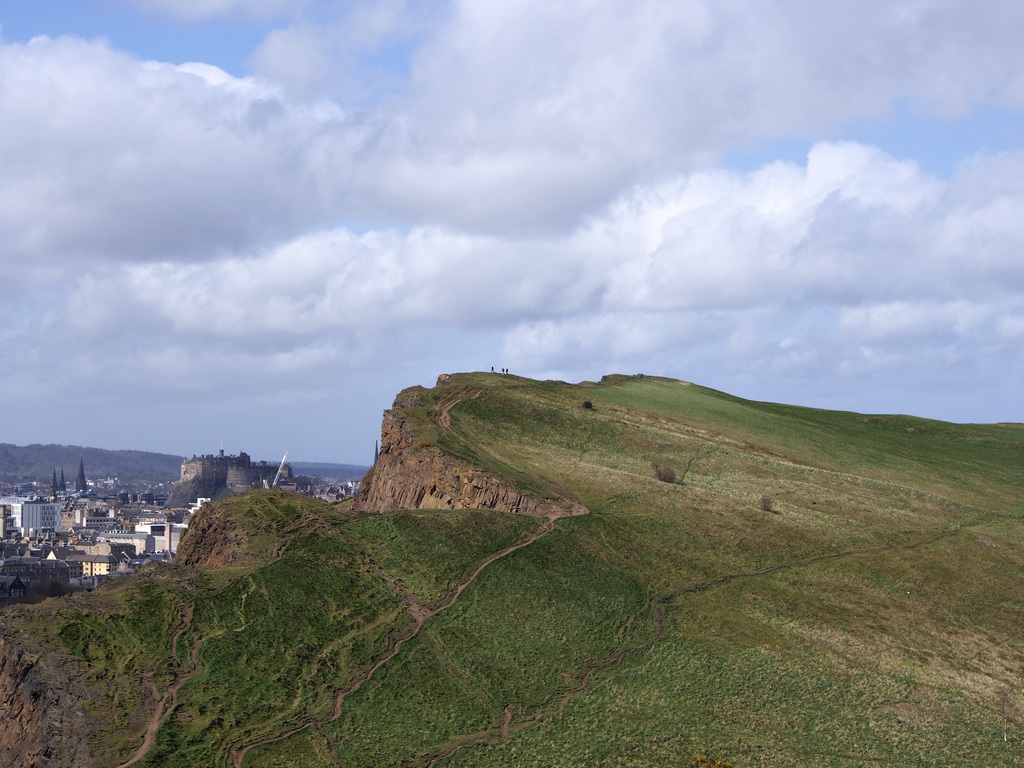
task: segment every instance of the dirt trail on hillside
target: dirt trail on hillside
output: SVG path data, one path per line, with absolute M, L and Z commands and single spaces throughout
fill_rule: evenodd
M 441 406 L 437 421 L 442 428 L 443 432 L 448 433 L 450 430 L 451 419 L 450 412 L 453 407 L 465 399 L 478 399 L 482 394 L 482 390 L 477 390 L 466 397 L 459 397 Z
M 592 675 L 597 672 L 617 668 L 629 653 L 653 646 L 667 635 L 668 627 L 666 612 L 668 603 L 684 595 L 702 591 L 725 585 L 736 579 L 767 575 L 790 568 L 803 568 L 819 562 L 866 554 L 870 554 L 921 547 L 961 533 L 959 529 L 939 533 L 929 538 L 907 544 L 883 546 L 825 554 L 775 566 L 757 571 L 726 574 L 714 580 L 684 587 L 665 595 L 655 597 L 650 601 L 656 608 L 658 632 L 654 638 L 646 643 L 622 649 L 604 661 L 589 665 L 572 689 L 564 692 L 556 699 L 553 707 L 537 712 L 532 716 L 515 724 L 511 723 L 513 705 L 506 705 L 502 721 L 496 733 L 493 729 L 460 737 L 441 752 L 430 758 L 426 768 L 434 768 L 436 764 L 456 753 L 459 749 L 476 744 L 501 742 L 520 730 L 561 712 L 567 702 L 584 691 Z M 633 621 L 632 616 L 626 625 Z
M 592 675 L 596 672 L 617 667 L 630 652 L 652 646 L 665 636 L 667 628 L 664 605 L 658 604 L 656 608 L 656 616 L 659 632 L 653 639 L 639 645 L 622 648 L 607 659 L 588 665 L 580 676 L 576 677 L 563 673 L 563 677 L 576 683 L 572 688 L 563 692 L 554 700 L 554 704 L 546 709 L 535 712 L 531 717 L 512 724 L 512 713 L 517 708 L 513 705 L 505 705 L 502 721 L 497 730 L 491 729 L 463 736 L 456 739 L 440 752 L 431 757 L 425 767 L 432 768 L 439 762 L 451 756 L 464 747 L 485 743 L 494 744 L 507 739 L 513 734 L 546 718 L 560 713 L 567 702 L 584 691 Z M 630 617 L 622 629 L 628 628 L 643 609 Z M 542 705 L 547 704 L 551 698 L 550 693 L 541 700 Z
M 152 746 L 165 712 L 173 710 L 177 703 L 177 691 L 189 679 L 198 672 L 196 661 L 200 640 L 197 638 L 193 645 L 190 655 L 192 670 L 179 677 L 168 687 L 159 701 L 144 735 L 143 742 L 133 756 L 126 762 L 117 767 L 126 768 L 141 760 L 145 757 Z M 171 646 L 171 655 L 175 662 L 182 664 L 177 647 L 179 638 L 191 627 L 195 604 L 193 600 L 186 609 L 183 615 L 182 620 L 172 637 Z M 154 672 L 149 672 L 148 679 L 153 682 Z M 152 688 L 155 692 L 155 681 Z
M 145 758 L 154 743 L 157 732 L 166 715 L 170 714 L 177 706 L 177 695 L 180 688 L 200 671 L 197 661 L 199 649 L 204 638 L 196 637 L 189 655 L 191 669 L 174 680 L 161 697 L 144 735 L 143 741 L 131 759 L 116 768 L 127 768 Z M 171 638 L 171 656 L 179 666 L 184 666 L 178 652 L 178 642 L 181 636 L 191 628 L 195 605 L 194 599 L 186 609 L 180 623 Z M 278 545 L 273 554 L 273 558 L 263 565 L 275 563 L 283 557 L 293 537 L 288 537 Z M 212 597 L 223 593 L 250 575 L 250 571 L 205 597 Z M 315 524 L 301 531 L 298 535 L 306 535 L 329 524 L 318 516 Z M 155 694 L 156 688 L 154 679 L 155 670 L 148 673 L 146 678 Z
M 875 554 L 915 548 L 927 545 L 943 539 L 958 535 L 962 530 L 958 529 L 946 531 L 926 539 L 906 544 L 898 544 L 847 550 L 809 557 L 802 560 L 779 564 L 762 570 L 727 574 L 707 582 L 702 582 L 678 589 L 659 599 L 663 602 L 676 598 L 684 594 L 705 591 L 714 587 L 723 585 L 737 579 L 750 578 L 767 575 L 783 570 L 804 567 L 820 562 L 867 554 Z
M 525 540 L 490 556 L 481 562 L 474 571 L 435 607 L 424 606 L 413 600 L 408 600 L 407 613 L 414 619 L 407 633 L 393 640 L 388 651 L 372 665 L 353 678 L 347 686 L 336 693 L 331 717 L 322 721 L 309 721 L 274 737 L 235 747 L 230 751 L 234 768 L 241 768 L 246 754 L 250 749 L 280 741 L 311 727 L 318 728 L 336 720 L 341 716 L 343 703 L 346 697 L 356 691 L 382 667 L 399 653 L 404 644 L 418 635 L 426 620 L 453 605 L 466 588 L 470 586 L 488 565 L 534 543 L 540 538 L 555 529 L 555 525 L 560 516 L 552 514 Z M 331 751 L 337 763 L 333 742 L 328 740 Z

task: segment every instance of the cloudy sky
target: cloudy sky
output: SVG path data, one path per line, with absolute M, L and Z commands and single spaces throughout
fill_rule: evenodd
M 1017 0 L 564 0 L 55 0 L 37 3 L 0 1 L 0 261 L 2 268 L 0 442 L 81 444 L 183 454 L 245 450 L 257 458 L 370 463 L 382 411 L 406 385 L 432 385 L 438 373 L 506 367 L 523 376 L 581 382 L 612 372 L 667 375 L 756 399 L 869 412 L 900 412 L 955 421 L 1024 421 L 1024 5 Z

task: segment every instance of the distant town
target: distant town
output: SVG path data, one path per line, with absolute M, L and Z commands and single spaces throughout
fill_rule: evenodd
M 359 480 L 320 477 L 316 475 L 295 476 L 285 459 L 279 463 L 253 462 L 247 454 L 225 455 L 223 449 L 217 454 L 195 456 L 182 462 L 180 479 L 173 483 L 120 482 L 117 477 L 89 478 L 84 459 L 80 459 L 75 476 L 69 480 L 63 468 L 54 468 L 51 477 L 22 483 L 0 482 L 0 604 L 32 601 L 73 591 L 93 589 L 108 577 L 129 573 L 150 562 L 171 562 L 191 516 L 210 500 L 250 489 L 274 487 L 335 502 L 358 493 Z

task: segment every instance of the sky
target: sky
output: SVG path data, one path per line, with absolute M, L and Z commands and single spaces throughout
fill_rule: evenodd
M 617 372 L 670 376 L 752 399 L 872 413 L 903 413 L 958 422 L 1024 422 L 1024 5 L 1014 0 L 785 0 L 485 0 L 47 0 L 0 0 L 0 442 L 74 444 L 184 455 L 244 451 L 257 458 L 370 464 L 384 409 L 408 385 L 432 386 L 440 373 L 508 368 L 514 375 L 578 382 Z

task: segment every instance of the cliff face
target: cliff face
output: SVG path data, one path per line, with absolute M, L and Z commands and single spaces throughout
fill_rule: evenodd
M 417 405 L 414 391 L 408 390 L 395 401 L 393 409 L 385 412 L 382 427 L 382 442 L 378 460 L 364 478 L 356 502 L 357 509 L 381 513 L 399 509 L 485 509 L 541 517 L 559 517 L 586 513 L 587 509 L 575 501 L 566 499 L 557 501 L 519 490 L 487 473 L 433 448 L 419 446 L 420 439 L 414 421 L 403 415 L 402 408 Z
M 47 765 L 44 755 L 47 729 L 46 702 L 47 686 L 40 684 L 39 676 L 33 672 L 34 661 L 8 637 L 0 637 L 0 708 L 4 715 L 4 726 L 0 733 L 0 764 L 33 767 Z
M 88 694 L 80 685 L 81 671 L 73 668 L 75 662 L 59 654 L 36 654 L 22 647 L 14 637 L 0 634 L 0 711 L 3 715 L 3 727 L 0 731 L 0 765 L 22 768 L 90 767 L 107 761 L 111 757 L 105 754 L 99 759 L 90 753 L 90 725 L 86 711 L 89 707 Z

